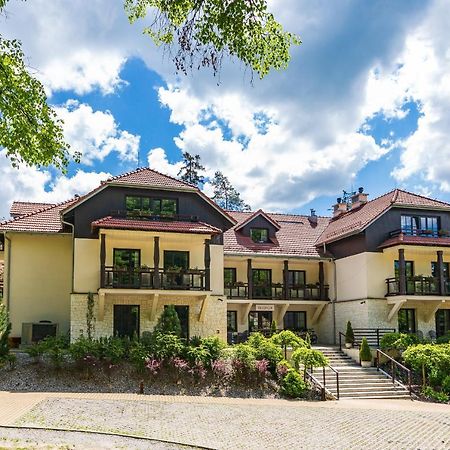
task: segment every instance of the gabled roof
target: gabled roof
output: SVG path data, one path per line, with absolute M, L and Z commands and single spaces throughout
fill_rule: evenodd
M 47 206 L 22 216 L 0 223 L 0 231 L 36 232 L 37 233 L 58 233 L 63 231 L 63 225 L 61 219 L 61 212 L 69 205 L 73 204 L 79 200 L 78 197 L 59 204 Z
M 263 211 L 262 209 L 259 209 L 248 217 L 248 218 L 241 223 L 240 222 L 236 228 L 235 227 L 236 231 L 238 231 L 244 227 L 246 225 L 252 221 L 257 217 L 260 216 L 262 217 L 273 226 L 278 230 L 280 229 L 280 225 Z
M 28 214 L 38 210 L 45 208 L 56 205 L 52 203 L 30 202 L 14 201 L 10 209 L 10 214 L 12 217 L 16 217 Z
M 96 229 L 100 228 L 107 229 L 132 230 L 168 232 L 203 234 L 209 235 L 222 233 L 222 230 L 208 224 L 201 222 L 166 221 L 162 221 L 116 218 L 109 216 L 91 222 L 92 229 Z
M 307 257 L 316 258 L 321 256 L 315 246 L 316 240 L 329 223 L 329 218 L 321 217 L 317 217 L 317 223 L 312 223 L 307 216 L 298 215 L 266 213 L 269 218 L 278 224 L 279 228 L 275 235 L 269 243 L 256 243 L 248 236 L 242 235 L 244 234 L 237 229 L 254 214 L 249 212 L 236 212 L 228 211 L 239 222 L 236 226 L 224 233 L 224 250 L 225 254 L 256 254 L 264 256 L 278 256 Z
M 315 245 L 320 245 L 338 240 L 351 235 L 361 232 L 375 220 L 383 214 L 389 209 L 396 206 L 416 208 L 439 209 L 450 209 L 450 204 L 398 189 L 396 189 L 372 200 L 353 210 L 350 210 L 331 220 L 328 226 L 320 236 Z

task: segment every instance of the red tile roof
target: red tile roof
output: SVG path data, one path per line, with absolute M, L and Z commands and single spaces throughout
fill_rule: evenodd
M 15 217 L 25 215 L 41 209 L 49 207 L 55 205 L 51 203 L 26 202 L 14 201 L 10 209 L 10 215 Z
M 263 211 L 260 209 L 253 213 L 248 216 L 243 222 L 239 223 L 237 227 L 236 226 L 236 230 L 240 230 L 241 229 L 255 218 L 259 216 L 261 216 L 267 220 L 270 223 L 277 229 L 280 229 L 280 225 Z
M 279 225 L 280 229 L 276 232 L 275 237 L 271 242 L 262 244 L 253 242 L 249 236 L 244 236 L 242 232 L 237 230 L 240 224 L 246 221 L 254 213 L 246 212 L 228 212 L 239 222 L 236 226 L 224 233 L 224 252 L 229 254 L 231 253 L 254 254 L 282 256 L 320 257 L 319 253 L 315 245 L 316 240 L 326 227 L 329 222 L 329 218 L 317 217 L 317 224 L 313 224 L 309 221 L 308 216 L 281 214 L 266 213 L 268 217 Z
M 136 230 L 147 231 L 170 232 L 202 234 L 218 234 L 222 232 L 221 230 L 208 224 L 201 222 L 164 221 L 142 220 L 135 219 L 115 218 L 108 216 L 94 221 L 91 225 L 93 229 L 101 228 L 106 229 Z
M 390 192 L 370 201 L 355 209 L 342 214 L 335 219 L 331 219 L 329 224 L 317 241 L 316 245 L 320 245 L 338 240 L 344 237 L 361 232 L 371 223 L 377 218 L 393 206 L 406 206 L 420 208 L 429 208 L 450 209 L 450 204 L 422 196 L 398 189 L 396 189 Z
M 443 246 L 445 247 L 450 246 L 450 237 L 437 237 L 415 236 L 410 236 L 399 234 L 399 235 L 389 239 L 382 243 L 378 248 L 385 248 L 397 245 L 417 245 L 434 246 L 439 247 Z
M 116 176 L 106 180 L 101 184 L 122 184 L 131 185 L 174 189 L 193 190 L 193 191 L 198 190 L 196 186 L 190 184 L 156 171 L 147 167 L 143 167 L 131 172 Z
M 80 199 L 76 198 L 62 203 L 45 207 L 11 220 L 0 223 L 0 231 L 38 232 L 45 233 L 57 233 L 63 231 L 63 225 L 61 221 L 61 211 L 69 205 L 73 204 Z

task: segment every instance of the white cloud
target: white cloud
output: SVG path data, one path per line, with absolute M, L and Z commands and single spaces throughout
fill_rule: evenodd
M 108 111 L 94 111 L 90 105 L 80 103 L 74 100 L 69 100 L 61 107 L 56 108 L 57 114 L 64 122 L 64 132 L 66 141 L 70 144 L 72 152 L 78 151 L 82 153 L 82 164 L 92 165 L 94 161 L 103 161 L 106 157 L 112 153 L 116 153 L 120 161 L 137 161 L 140 137 L 119 129 L 112 114 Z
M 76 194 L 82 195 L 99 185 L 102 181 L 112 176 L 108 173 L 102 172 L 98 173 L 79 170 L 71 177 L 60 175 L 53 177 L 49 170 L 40 170 L 23 165 L 18 169 L 12 168 L 9 161 L 5 156 L 6 152 L 7 151 L 0 151 L 0 178 L 2 181 L 2 201 L 0 204 L 0 219 L 5 219 L 9 218 L 9 210 L 13 201 L 57 202 L 65 201 L 71 198 Z
M 167 156 L 163 148 L 153 148 L 148 153 L 147 159 L 149 167 L 155 170 L 166 174 L 177 178 L 178 173 L 182 166 L 182 162 L 171 163 L 168 161 Z

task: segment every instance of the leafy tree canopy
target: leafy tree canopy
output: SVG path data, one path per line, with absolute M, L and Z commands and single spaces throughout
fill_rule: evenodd
M 189 70 L 210 67 L 214 74 L 218 73 L 224 56 L 236 57 L 262 78 L 268 74 L 271 69 L 285 69 L 290 61 L 290 45 L 299 45 L 301 41 L 296 35 L 285 31 L 268 10 L 267 0 L 125 0 L 125 9 L 131 23 L 150 15 L 152 24 L 144 29 L 144 33 L 148 34 L 157 45 L 173 46 L 175 44 L 177 49 L 173 58 L 177 71 L 186 74 Z
M 0 35 L 0 147 L 6 148 L 6 154 L 15 168 L 22 162 L 29 165 L 40 166 L 47 166 L 52 164 L 63 171 L 69 162 L 69 147 L 64 141 L 62 121 L 58 119 L 55 112 L 47 103 L 47 99 L 42 84 L 30 74 L 26 66 L 23 52 L 19 41 L 5 39 Z M 4 7 L 8 0 L 0 0 L 0 13 Z M 80 155 L 76 154 L 74 159 L 78 160 Z
M 192 155 L 187 152 L 183 152 L 183 164 L 178 174 L 179 179 L 197 186 L 200 184 L 204 183 L 204 177 L 198 172 L 205 170 L 205 167 L 201 164 L 199 155 Z
M 241 211 L 250 211 L 250 206 L 244 202 L 241 198 L 239 193 L 231 184 L 226 176 L 224 176 L 222 172 L 216 170 L 214 177 L 211 181 L 213 188 L 213 199 L 218 205 L 224 209 L 228 210 Z

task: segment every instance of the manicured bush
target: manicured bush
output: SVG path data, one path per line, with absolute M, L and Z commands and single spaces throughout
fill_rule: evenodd
M 352 344 L 353 344 L 355 340 L 354 336 L 354 332 L 350 321 L 347 322 L 345 338 L 345 343 Z
M 299 337 L 293 332 L 289 330 L 283 330 L 276 334 L 271 337 L 271 341 L 280 347 L 284 348 L 284 358 L 287 359 L 287 347 L 292 347 L 293 351 L 294 350 L 299 347 L 308 347 L 305 341 Z
M 171 358 L 176 357 L 182 355 L 184 349 L 184 345 L 180 338 L 175 334 L 163 334 L 159 332 L 154 332 L 154 338 L 153 347 L 151 350 L 152 356 L 159 359 Z
M 259 333 L 252 333 L 250 337 L 247 342 L 247 344 L 255 349 L 255 358 L 258 360 L 267 360 L 269 363 L 269 369 L 271 373 L 275 374 L 277 364 L 283 359 L 283 355 L 280 347 L 273 342 L 272 339 L 268 339 Z
M 0 360 L 4 359 L 8 356 L 9 352 L 8 338 L 11 330 L 11 324 L 9 320 L 9 315 L 5 304 L 0 301 Z
M 436 344 L 446 344 L 450 343 L 450 332 L 446 334 L 437 338 L 436 340 Z
M 304 347 L 302 347 L 295 350 L 292 355 L 292 359 L 294 362 L 296 369 L 299 370 L 300 366 L 303 366 L 304 373 L 304 377 L 306 380 L 306 371 L 308 368 L 323 367 L 328 365 L 328 360 L 323 353 L 317 350 L 311 349 Z
M 361 362 L 362 361 L 372 361 L 372 355 L 371 350 L 368 344 L 366 337 L 363 337 L 360 350 L 359 353 Z
M 399 333 L 386 333 L 380 340 L 380 348 L 384 350 L 397 350 L 401 351 L 405 350 L 412 345 L 416 345 L 419 344 L 419 338 L 415 334 L 411 334 Z
M 289 369 L 287 373 L 283 378 L 281 382 L 280 390 L 282 394 L 288 397 L 292 398 L 296 398 L 303 397 L 308 390 L 307 385 L 301 376 L 297 371 L 293 369 Z
M 167 334 L 173 334 L 180 337 L 181 335 L 181 325 L 176 311 L 174 305 L 169 305 L 165 307 L 154 329 L 154 333 Z
M 450 396 L 444 392 L 439 392 L 435 390 L 431 387 L 426 387 L 422 389 L 422 393 L 424 396 L 441 403 L 448 403 L 450 400 Z

